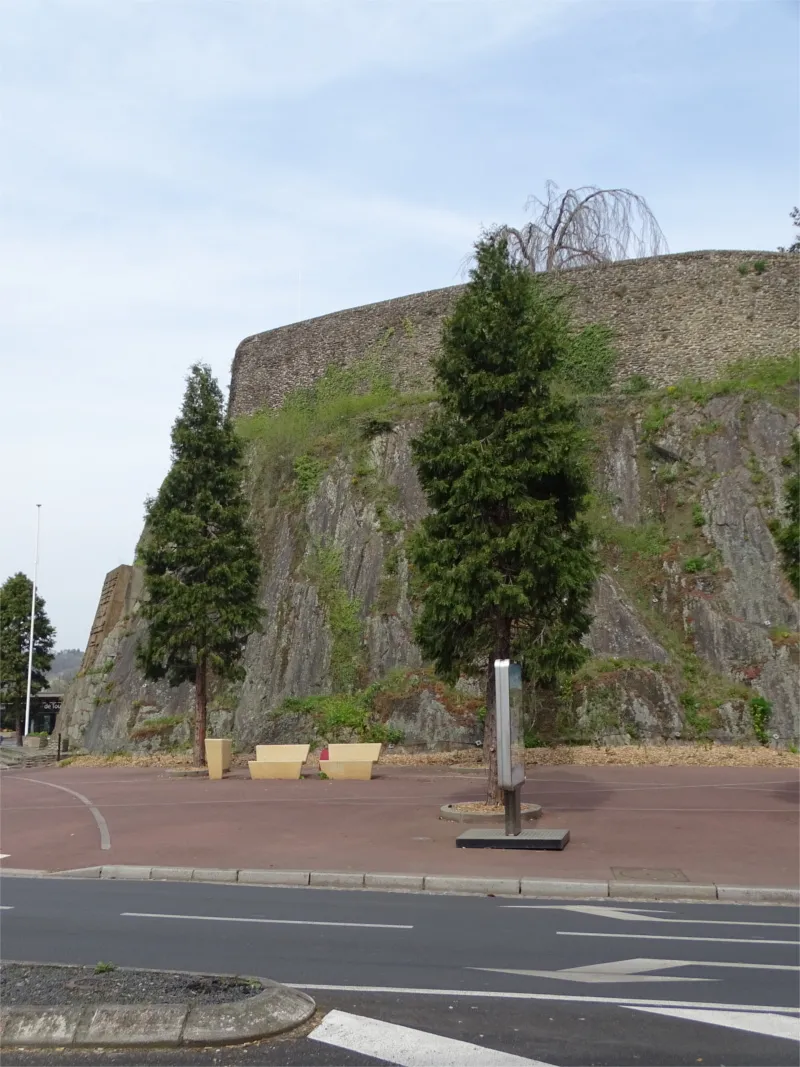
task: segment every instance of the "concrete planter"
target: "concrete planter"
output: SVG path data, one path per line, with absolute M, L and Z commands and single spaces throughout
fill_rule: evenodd
M 27 735 L 23 737 L 23 747 L 27 748 L 38 749 L 46 747 L 49 741 L 49 736 L 41 737 L 37 735 Z

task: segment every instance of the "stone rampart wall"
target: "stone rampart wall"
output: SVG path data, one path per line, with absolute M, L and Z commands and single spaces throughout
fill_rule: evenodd
M 737 359 L 786 354 L 798 345 L 798 309 L 800 305 L 800 256 L 771 252 L 703 251 L 621 262 L 574 270 L 554 277 L 568 286 L 570 301 L 576 323 L 604 322 L 612 327 L 618 353 L 617 380 L 639 374 L 662 386 L 687 376 L 711 377 Z M 247 337 L 237 348 L 232 367 L 230 409 L 233 416 L 249 415 L 263 407 L 278 407 L 291 389 L 313 383 L 329 364 L 351 365 L 371 350 L 379 351 L 401 388 L 419 388 L 431 384 L 430 358 L 438 347 L 442 322 L 463 287 L 453 286 L 338 312 Z

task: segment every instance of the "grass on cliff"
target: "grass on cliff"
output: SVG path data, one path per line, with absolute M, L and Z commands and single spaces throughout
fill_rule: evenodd
M 394 387 L 381 359 L 382 345 L 380 340 L 363 358 L 349 367 L 331 366 L 310 386 L 297 388 L 289 394 L 279 409 L 264 409 L 251 416 L 237 420 L 236 430 L 248 445 L 256 479 L 267 491 L 269 503 L 274 503 L 280 490 L 290 493 L 290 502 L 303 503 L 312 496 L 325 472 L 334 460 L 353 447 L 391 429 L 395 422 L 412 407 L 429 402 L 432 395 L 401 393 Z

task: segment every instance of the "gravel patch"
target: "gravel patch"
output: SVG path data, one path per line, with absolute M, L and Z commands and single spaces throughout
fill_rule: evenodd
M 216 1004 L 239 1000 L 262 993 L 262 983 L 248 979 L 117 968 L 96 973 L 95 967 L 60 965 L 33 965 L 3 962 L 0 966 L 0 1003 L 5 1007 L 31 1005 L 44 1007 L 91 1003 L 137 1004 L 148 1003 L 171 1004 L 195 1003 Z

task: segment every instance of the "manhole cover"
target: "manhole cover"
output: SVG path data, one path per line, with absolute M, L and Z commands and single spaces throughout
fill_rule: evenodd
M 665 883 L 666 882 L 689 882 L 688 878 L 682 870 L 674 868 L 661 869 L 647 868 L 622 868 L 612 867 L 611 869 L 614 879 L 618 881 Z

